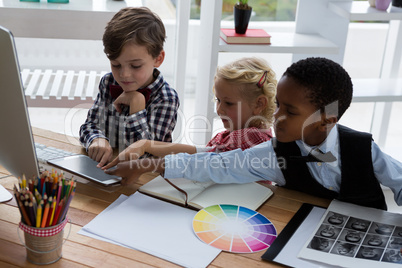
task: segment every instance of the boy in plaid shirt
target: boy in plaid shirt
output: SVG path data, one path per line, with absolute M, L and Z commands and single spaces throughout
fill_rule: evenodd
M 165 28 L 159 17 L 147 8 L 127 8 L 119 11 L 107 25 L 103 37 L 104 51 L 110 61 L 112 72 L 105 75 L 100 82 L 98 96 L 89 111 L 85 122 L 80 129 L 80 141 L 87 151 L 89 156 L 99 163 L 99 167 L 103 166 L 111 159 L 113 152 L 112 148 L 118 148 L 120 152 L 137 140 L 145 139 L 172 142 L 172 132 L 176 124 L 179 101 L 176 91 L 169 86 L 157 68 L 162 64 L 165 56 L 163 45 L 165 38 Z

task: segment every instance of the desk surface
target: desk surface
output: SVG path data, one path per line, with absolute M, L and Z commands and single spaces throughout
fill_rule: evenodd
M 116 265 L 124 267 L 178 267 L 176 265 L 148 254 L 101 241 L 77 234 L 79 230 L 113 202 L 122 194 L 131 195 L 142 185 L 154 177 L 152 174 L 145 174 L 136 184 L 125 188 L 120 188 L 114 192 L 109 192 L 89 184 L 78 183 L 75 195 L 70 206 L 68 215 L 71 220 L 71 232 L 63 246 L 63 257 L 57 262 L 46 267 L 101 267 L 115 267 Z M 1 232 L 0 243 L 0 266 L 37 267 L 26 260 L 26 251 L 17 234 L 20 215 L 14 199 L 8 202 L 0 204 L 0 228 Z M 274 194 L 258 211 L 272 221 L 279 233 L 304 202 L 327 207 L 330 201 L 305 194 L 273 186 L 268 186 L 273 190 Z M 223 252 L 211 263 L 210 267 L 281 267 L 283 266 L 261 260 L 261 256 L 265 251 L 249 254 L 236 254 Z M 78 153 L 83 151 L 78 145 L 71 145 L 70 139 L 63 135 L 39 129 L 34 129 L 34 137 L 37 142 Z M 17 179 L 10 176 L 0 180 L 1 184 L 11 192 L 13 185 L 17 183 Z M 0 177 L 10 173 L 0 167 Z M 68 231 L 64 234 L 67 238 Z M 19 231 L 21 236 L 23 231 Z

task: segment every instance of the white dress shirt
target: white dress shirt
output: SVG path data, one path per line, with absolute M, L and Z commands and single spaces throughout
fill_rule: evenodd
M 286 182 L 275 154 L 271 141 L 267 141 L 244 151 L 240 149 L 218 154 L 214 153 L 180 154 L 165 156 L 165 171 L 164 176 L 169 179 L 180 178 L 185 178 L 196 181 L 213 181 L 217 183 L 245 183 L 263 180 L 269 180 L 275 182 L 282 187 Z M 341 167 L 339 151 L 339 137 L 337 127 L 333 127 L 327 138 L 321 145 L 314 147 L 310 147 L 301 140 L 297 140 L 296 143 L 299 147 L 303 156 L 307 155 L 313 149 L 318 148 L 325 153 L 330 151 L 338 160 L 334 162 L 308 162 L 307 165 L 312 175 L 320 184 L 329 189 L 339 193 L 341 181 Z M 374 173 L 380 184 L 389 187 L 393 192 L 396 203 L 400 206 L 402 205 L 402 163 L 399 162 L 381 151 L 377 144 L 372 141 L 372 156 Z

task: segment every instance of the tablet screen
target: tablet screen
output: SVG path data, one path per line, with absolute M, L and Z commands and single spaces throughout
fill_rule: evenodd
M 101 169 L 97 167 L 98 162 L 95 161 L 89 157 L 85 155 L 75 155 L 71 156 L 66 157 L 49 160 L 48 163 L 73 174 L 95 182 L 100 183 L 103 185 L 110 185 L 115 184 L 120 182 L 121 178 L 116 176 L 114 176 L 107 174 Z

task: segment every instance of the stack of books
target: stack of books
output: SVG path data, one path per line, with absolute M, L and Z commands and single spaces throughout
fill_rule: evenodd
M 220 34 L 221 39 L 223 39 L 226 43 L 231 44 L 271 44 L 271 37 L 265 30 L 261 29 L 248 29 L 245 34 L 237 34 L 234 29 L 232 29 L 222 28 Z

